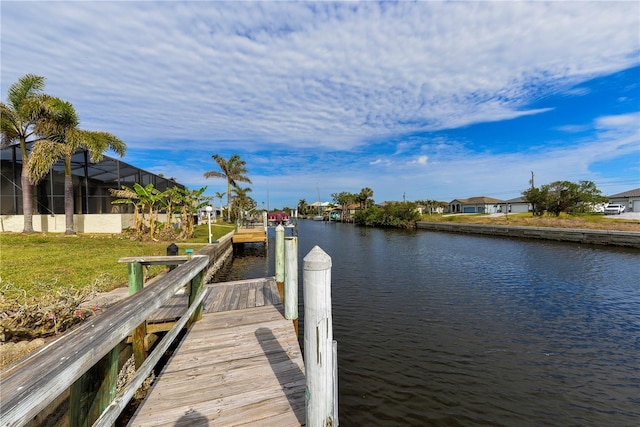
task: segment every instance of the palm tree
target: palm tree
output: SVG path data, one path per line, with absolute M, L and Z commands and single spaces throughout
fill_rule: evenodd
M 44 138 L 38 133 L 38 124 L 46 112 L 46 104 L 47 96 L 42 93 L 46 82 L 44 77 L 28 74 L 9 87 L 7 98 L 7 104 L 0 103 L 0 120 L 1 142 L 2 146 L 17 142 L 19 143 L 22 155 L 21 187 L 22 191 L 22 203 L 24 220 L 23 233 L 33 233 L 33 185 L 30 179 L 28 165 L 29 155 L 27 151 L 27 142 L 37 141 Z
M 252 183 L 250 179 L 246 176 L 248 172 L 246 168 L 246 162 L 240 158 L 239 154 L 233 154 L 230 158 L 226 160 L 221 156 L 215 153 L 212 158 L 218 165 L 221 171 L 210 171 L 205 173 L 203 177 L 208 178 L 212 177 L 225 178 L 227 181 L 227 201 L 228 215 L 230 218 L 231 198 L 231 187 L 237 187 L 237 183 L 240 182 Z
M 47 103 L 49 107 L 50 114 L 40 122 L 39 127 L 44 134 L 49 135 L 50 139 L 41 139 L 34 144 L 28 164 L 29 176 L 34 184 L 42 180 L 56 162 L 60 159 L 64 159 L 64 175 L 65 223 L 66 227 L 65 234 L 74 234 L 74 209 L 73 186 L 71 163 L 72 156 L 79 149 L 84 149 L 88 151 L 92 162 L 99 162 L 103 157 L 105 152 L 110 149 L 123 157 L 126 150 L 126 144 L 114 135 L 101 131 L 90 131 L 78 129 L 79 121 L 75 110 L 71 103 L 55 98 L 50 98 Z
M 248 187 L 243 188 L 237 185 L 234 189 L 235 196 L 234 199 L 234 205 L 238 211 L 238 219 L 243 219 L 244 216 L 243 213 L 252 209 L 256 207 L 256 201 L 247 194 L 253 190 Z
M 373 200 L 369 200 L 373 197 L 373 191 L 370 187 L 365 187 L 364 189 L 363 187 L 357 197 L 358 200 L 362 209 L 367 209 L 372 201 Z
M 222 207 L 223 209 L 222 203 L 222 199 L 226 193 L 224 192 L 216 192 L 214 197 L 219 199 L 220 203 L 220 211 L 222 215 Z M 214 211 L 215 213 L 215 208 Z
M 300 215 L 306 215 L 308 209 L 308 205 L 306 199 L 300 199 L 298 203 L 298 210 Z

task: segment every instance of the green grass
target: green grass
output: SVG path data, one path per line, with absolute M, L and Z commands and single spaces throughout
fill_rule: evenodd
M 62 288 L 81 288 L 95 287 L 102 292 L 127 284 L 127 264 L 117 262 L 119 258 L 131 256 L 143 256 L 166 255 L 166 247 L 172 242 L 136 241 L 122 235 L 92 235 L 82 234 L 71 236 L 59 234 L 39 234 L 1 233 L 0 238 L 0 289 L 3 293 L 0 298 L 12 299 L 20 296 L 35 299 Z M 176 241 L 180 254 L 184 254 L 190 243 L 195 252 L 208 240 L 208 229 L 206 225 L 201 225 L 196 228 L 196 237 L 187 241 Z M 212 225 L 213 241 L 233 230 L 233 225 Z

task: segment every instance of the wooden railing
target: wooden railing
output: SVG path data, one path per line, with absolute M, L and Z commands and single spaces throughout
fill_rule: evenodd
M 209 263 L 209 256 L 195 255 L 193 257 L 159 279 L 151 286 L 145 288 L 116 304 L 106 312 L 86 322 L 76 329 L 43 347 L 0 375 L 1 408 L 0 426 L 21 426 L 29 422 L 62 394 L 70 391 L 69 425 L 112 425 L 162 355 L 189 320 L 196 320 L 199 308 L 206 295 L 206 291 L 201 291 L 202 278 Z M 116 396 L 120 352 L 128 337 L 146 321 L 153 312 L 186 285 L 189 295 L 189 305 L 188 310 L 158 344 L 148 358 L 140 355 L 136 359 L 140 364 L 134 376 Z

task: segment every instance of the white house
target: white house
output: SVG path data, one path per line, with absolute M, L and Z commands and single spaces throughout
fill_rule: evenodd
M 484 196 L 479 196 L 466 199 L 455 199 L 449 203 L 449 212 L 454 213 L 475 213 L 490 214 L 499 212 L 500 205 L 504 205 L 506 201 Z
M 609 203 L 616 203 L 623 204 L 625 207 L 627 212 L 640 212 L 640 187 L 632 190 L 608 196 Z
M 506 200 L 502 206 L 501 204 L 502 212 L 504 212 L 504 207 L 506 203 L 508 213 L 524 213 L 531 212 L 532 208 L 531 204 L 525 201 L 523 197 L 518 197 L 512 199 Z

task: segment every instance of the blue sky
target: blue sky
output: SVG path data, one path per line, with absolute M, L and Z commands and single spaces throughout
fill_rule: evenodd
M 453 199 L 484 195 L 506 200 L 520 195 L 528 186 L 533 170 L 536 186 L 559 180 L 593 180 L 606 195 L 640 187 L 640 4 L 636 2 L 330 2 L 96 1 L 37 2 L 1 1 L 1 94 L 5 102 L 8 87 L 27 72 L 47 77 L 46 92 L 72 102 L 81 118 L 81 128 L 113 132 L 129 146 L 124 161 L 177 180 L 193 189 L 208 186 L 207 195 L 227 189 L 224 180 L 203 178 L 204 172 L 218 169 L 210 156 L 238 154 L 246 160 L 255 201 L 274 207 L 295 206 L 300 199 L 329 201 L 332 193 L 372 188 L 375 200 Z

